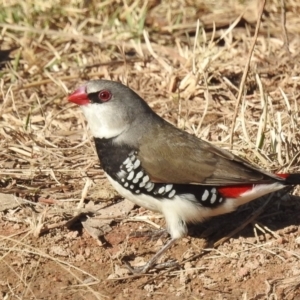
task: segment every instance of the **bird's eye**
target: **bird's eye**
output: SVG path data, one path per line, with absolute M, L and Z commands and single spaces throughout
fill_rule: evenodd
M 110 100 L 112 96 L 111 92 L 108 90 L 101 90 L 98 95 L 99 100 L 102 102 L 106 102 Z

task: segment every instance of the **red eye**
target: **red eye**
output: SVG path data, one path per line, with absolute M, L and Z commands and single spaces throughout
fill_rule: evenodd
M 106 102 L 110 100 L 112 96 L 111 92 L 108 90 L 101 90 L 98 95 L 99 100 L 103 102 Z

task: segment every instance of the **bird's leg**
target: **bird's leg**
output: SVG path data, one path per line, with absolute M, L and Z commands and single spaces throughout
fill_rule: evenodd
M 132 268 L 128 263 L 126 265 L 129 270 L 134 274 L 143 274 L 148 272 L 154 265 L 159 258 L 175 243 L 176 239 L 171 239 L 143 266 L 139 267 Z M 158 267 L 169 267 L 177 264 L 177 263 L 172 261 L 172 262 L 163 263 L 158 265 Z

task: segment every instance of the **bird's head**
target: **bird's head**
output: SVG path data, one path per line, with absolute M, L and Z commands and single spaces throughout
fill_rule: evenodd
M 79 105 L 82 109 L 94 137 L 103 139 L 108 139 L 115 138 L 128 131 L 128 129 L 134 127 L 147 115 L 152 114 L 151 110 L 144 100 L 128 87 L 120 83 L 107 80 L 92 80 L 81 86 L 68 96 L 69 101 Z

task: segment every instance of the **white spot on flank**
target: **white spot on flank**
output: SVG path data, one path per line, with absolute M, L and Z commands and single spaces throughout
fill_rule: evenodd
M 141 171 L 137 173 L 136 178 L 139 179 L 144 175 L 143 172 L 144 171 Z
M 223 200 L 222 196 L 220 199 L 219 197 L 219 202 L 220 204 Z
M 134 187 L 134 185 L 130 185 L 130 189 L 133 189 Z
M 127 179 L 128 180 L 132 180 L 134 176 L 134 171 L 131 171 L 128 176 Z
M 159 188 L 158 192 L 159 194 L 163 194 L 165 190 L 165 187 L 163 186 L 160 188 Z
M 121 182 L 125 182 L 125 179 L 123 178 L 122 177 Z
M 174 190 L 173 190 L 169 193 L 168 197 L 171 198 L 175 195 L 176 191 Z
M 152 182 L 148 182 L 145 187 L 149 193 L 151 190 L 153 190 L 154 186 L 154 184 Z
M 140 160 L 137 159 L 134 163 L 133 168 L 135 169 L 139 167 L 140 165 Z
M 140 193 L 140 190 L 137 190 L 134 192 L 139 193 Z
M 212 204 L 216 201 L 217 197 L 217 195 L 216 194 L 212 194 L 210 201 L 211 205 Z
M 133 166 L 129 166 L 129 168 L 127 165 L 126 169 L 127 167 L 127 172 L 131 172 L 133 170 Z
M 130 160 L 126 165 L 125 167 L 128 168 L 133 167 L 133 165 Z
M 147 175 L 143 177 L 143 182 L 147 183 L 150 179 L 148 175 Z
M 166 194 L 167 192 L 172 191 L 170 190 L 174 187 L 173 186 L 172 184 L 169 184 L 165 186 L 165 190 Z
M 145 182 L 141 182 L 139 185 L 140 188 L 144 187 L 146 184 Z
M 209 195 L 209 194 L 208 190 L 205 190 L 201 198 L 202 201 L 208 200 L 207 199 Z
M 148 188 L 153 184 L 150 182 L 148 182 L 145 186 L 146 190 Z
M 132 155 L 130 158 L 130 159 L 132 162 L 135 161 L 136 158 L 135 155 Z
M 154 186 L 154 184 L 149 188 L 148 187 L 147 191 L 150 192 L 153 190 Z
M 125 165 L 126 165 L 130 162 L 130 158 L 128 156 L 127 159 L 122 163 Z
M 127 181 L 124 185 L 124 187 L 128 187 L 129 185 Z
M 211 191 L 211 193 L 215 194 L 216 192 L 216 188 L 212 188 Z
M 137 182 L 138 184 L 139 179 L 138 178 L 134 178 L 132 182 L 136 184 Z
M 127 172 L 125 170 L 121 169 L 117 174 L 118 177 L 122 179 L 123 178 L 127 175 Z

